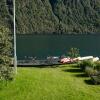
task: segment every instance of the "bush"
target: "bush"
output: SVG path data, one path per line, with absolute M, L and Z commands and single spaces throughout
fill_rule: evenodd
M 13 78 L 12 74 L 13 76 L 12 72 L 13 74 L 13 68 L 5 66 L 4 66 L 0 68 L 0 79 L 3 80 L 7 80 L 5 81 L 10 80 L 14 79 Z
M 85 70 L 86 75 L 91 76 L 96 75 L 97 74 L 97 70 L 96 70 L 91 67 L 86 67 Z
M 6 80 L 7 83 L 7 81 L 13 79 L 11 78 L 12 76 L 11 75 L 13 71 L 12 72 L 11 63 L 12 49 L 12 41 L 11 43 L 12 39 L 8 28 L 4 27 L 0 27 L 0 80 Z
M 100 84 L 100 75 L 96 75 L 98 76 L 91 76 L 91 78 L 95 85 L 96 84 Z
M 85 71 L 85 68 L 88 67 L 94 68 L 95 65 L 93 61 L 91 60 L 87 60 L 79 62 L 78 66 L 84 71 Z
M 100 71 L 100 61 L 96 61 L 98 62 L 95 62 L 95 67 L 94 68 L 99 71 Z

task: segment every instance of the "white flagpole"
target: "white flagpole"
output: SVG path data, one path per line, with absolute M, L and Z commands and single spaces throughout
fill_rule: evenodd
M 17 75 L 17 61 L 16 48 L 16 27 L 15 14 L 15 0 L 13 0 L 13 12 L 14 20 L 13 18 L 14 22 L 14 66 L 15 72 Z

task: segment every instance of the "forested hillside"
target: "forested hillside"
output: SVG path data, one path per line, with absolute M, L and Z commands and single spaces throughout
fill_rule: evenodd
M 0 26 L 4 26 L 9 28 L 12 32 L 13 29 L 13 4 L 12 0 L 0 0 Z
M 50 33 L 57 34 L 55 33 L 62 34 L 69 34 L 73 33 L 76 34 L 94 33 L 100 33 L 100 0 L 16 0 L 16 25 L 17 33 L 22 34 L 28 33 L 39 34 L 45 33 L 46 34 L 52 34 Z M 1 0 L 0 3 L 0 24 L 3 24 L 9 27 L 10 27 L 13 26 L 13 21 L 13 17 L 12 19 L 13 14 L 12 10 L 13 0 Z M 12 27 L 12 31 L 13 29 L 13 27 Z

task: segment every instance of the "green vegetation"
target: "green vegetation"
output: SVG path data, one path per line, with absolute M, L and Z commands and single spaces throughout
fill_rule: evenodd
M 68 53 L 68 56 L 72 58 L 75 58 L 80 56 L 79 49 L 77 48 L 71 48 Z
M 98 62 L 95 62 L 95 70 L 96 68 L 99 72 L 100 70 L 100 61 L 96 61 Z
M 79 34 L 96 33 L 100 33 L 100 0 L 16 0 L 16 23 L 17 33 L 22 34 L 27 33 L 42 34 L 40 33 L 49 34 L 71 34 Z M 7 25 L 12 31 L 14 27 L 10 27 L 13 25 L 13 20 L 12 18 L 13 14 L 12 10 L 13 0 L 1 0 L 0 5 L 0 23 L 3 24 Z
M 87 61 L 82 61 L 77 65 L 79 66 L 76 66 L 81 68 L 83 72 L 85 72 L 86 75 L 91 77 L 91 78 L 94 83 L 95 84 L 96 84 L 100 83 L 100 61 L 93 62 L 92 60 L 85 60 Z
M 78 63 L 78 67 L 80 67 L 84 72 L 87 66 L 88 67 L 89 67 L 96 70 L 100 71 L 100 61 L 93 62 L 92 60 L 86 60 L 82 61 L 79 61 Z
M 85 68 L 88 67 L 94 68 L 95 64 L 94 63 L 92 60 L 83 60 L 85 61 L 80 61 L 78 64 L 79 67 L 84 71 L 85 71 Z
M 12 2 L 12 0 L 4 0 L 0 0 L 0 26 L 4 26 L 10 29 L 11 32 L 13 29 L 13 12 L 12 14 L 13 10 L 12 12 L 13 4 L 13 3 L 10 3 L 10 1 Z M 9 2 L 8 2 L 8 1 L 9 1 Z
M 11 77 L 12 70 L 10 66 L 11 64 L 11 57 L 12 53 L 11 55 L 12 50 L 11 37 L 9 31 L 10 30 L 4 27 L 0 27 L 0 82 L 2 80 L 6 80 L 6 81 L 12 78 Z
M 98 70 L 94 69 L 90 66 L 91 67 L 86 67 L 85 70 L 86 75 L 91 76 L 96 75 L 97 71 Z
M 80 68 L 77 68 L 70 65 L 63 65 L 56 68 L 33 68 L 35 67 L 29 68 L 18 68 L 18 73 L 14 81 L 8 82 L 10 83 L 6 86 L 8 87 L 2 88 L 0 90 L 0 100 L 99 100 L 100 98 L 100 86 L 94 85 L 91 84 L 90 79 L 89 77 L 85 77 L 83 72 L 80 71 Z

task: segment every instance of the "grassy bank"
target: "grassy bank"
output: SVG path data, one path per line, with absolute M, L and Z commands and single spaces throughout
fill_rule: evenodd
M 99 100 L 100 98 L 100 86 L 98 85 L 92 85 L 90 81 L 88 80 L 91 78 L 85 77 L 84 73 L 81 72 L 80 69 L 73 67 L 64 65 L 56 68 L 18 68 L 18 73 L 14 81 L 10 82 L 9 82 L 7 86 L 3 88 L 0 88 L 0 100 Z

